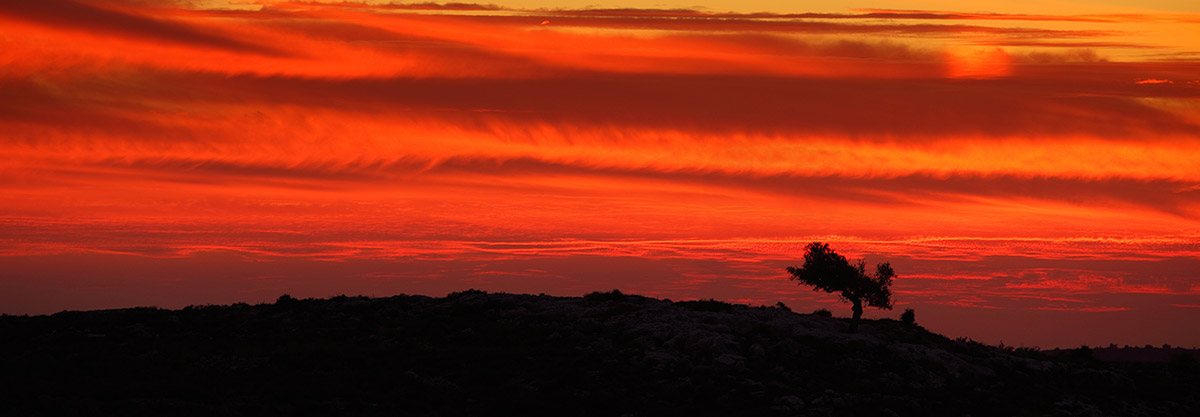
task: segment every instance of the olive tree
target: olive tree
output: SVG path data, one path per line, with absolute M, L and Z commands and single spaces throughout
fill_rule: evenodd
M 852 303 L 853 316 L 850 330 L 855 332 L 863 311 L 863 305 L 890 310 L 892 306 L 890 286 L 895 274 L 889 263 L 877 263 L 874 275 L 867 275 L 865 271 L 865 262 L 861 260 L 853 263 L 835 252 L 825 243 L 813 242 L 807 246 L 803 265 L 798 267 L 786 267 L 787 272 L 791 274 L 790 279 L 805 285 L 813 286 L 815 291 L 823 291 L 827 293 L 837 293 L 840 299 Z

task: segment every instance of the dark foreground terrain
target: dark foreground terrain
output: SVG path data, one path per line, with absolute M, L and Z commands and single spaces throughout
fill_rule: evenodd
M 577 415 L 720 416 L 798 415 L 817 416 L 1200 416 L 1200 368 L 1188 355 L 1155 363 L 1103 362 L 1084 349 L 1047 354 L 998 348 L 930 333 L 919 327 L 888 320 L 865 322 L 858 333 L 848 334 L 845 320 L 797 313 L 778 308 L 750 307 L 711 301 L 674 302 L 615 293 L 596 293 L 580 298 L 500 294 L 470 291 L 441 298 L 398 296 L 386 298 L 338 297 L 326 300 L 280 299 L 276 304 L 190 307 L 178 311 L 143 308 L 0 318 L 0 415 L 15 416 L 71 413 L 79 415 Z

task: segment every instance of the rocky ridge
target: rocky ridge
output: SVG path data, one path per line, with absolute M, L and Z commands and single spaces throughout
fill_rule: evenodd
M 501 294 L 467 291 L 440 298 L 402 295 L 384 298 L 344 297 L 299 300 L 284 296 L 274 304 L 190 307 L 179 310 L 140 308 L 0 318 L 0 384 L 8 387 L 0 397 L 0 415 L 30 415 L 72 413 L 142 415 L 568 415 L 1043 416 L 1158 416 L 1200 415 L 1200 366 L 1184 357 L 1167 363 L 1104 363 L 1085 350 L 1044 353 L 1000 348 L 934 334 L 918 326 L 890 320 L 866 320 L 857 333 L 848 333 L 845 319 L 794 313 L 783 308 L 736 305 L 711 300 L 675 302 L 612 292 L 577 297 Z

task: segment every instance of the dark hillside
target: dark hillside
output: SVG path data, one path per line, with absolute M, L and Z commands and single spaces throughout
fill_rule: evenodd
M 191 307 L 176 311 L 149 308 L 61 313 L 50 316 L 0 317 L 0 415 L 95 414 L 124 415 L 618 415 L 997 416 L 1200 416 L 1200 366 L 1184 359 L 1162 363 L 1107 363 L 1082 350 L 1047 356 L 954 340 L 891 320 L 865 321 L 857 334 L 844 333 L 849 324 L 840 319 L 711 301 L 673 302 L 612 292 L 567 298 L 468 291 L 443 298 L 404 295 L 385 298 L 337 297 L 326 300 L 281 298 L 276 304 Z

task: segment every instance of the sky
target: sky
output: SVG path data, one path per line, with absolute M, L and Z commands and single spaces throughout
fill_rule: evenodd
M 806 244 L 821 241 L 851 259 L 892 263 L 895 311 L 867 309 L 867 318 L 892 318 L 913 307 L 919 324 L 946 335 L 1014 346 L 1200 345 L 1200 159 L 1200 7 L 1195 1 L 971 2 L 893 0 L 854 2 L 566 2 L 531 0 L 491 4 L 356 2 L 46 0 L 0 3 L 0 314 L 45 314 L 68 310 L 272 301 L 284 292 L 297 297 L 411 294 L 438 296 L 467 289 L 570 296 L 611 289 L 674 300 L 710 298 L 754 305 L 786 304 L 800 313 L 824 307 L 848 317 L 849 305 L 790 281 L 784 267 L 800 264 Z

